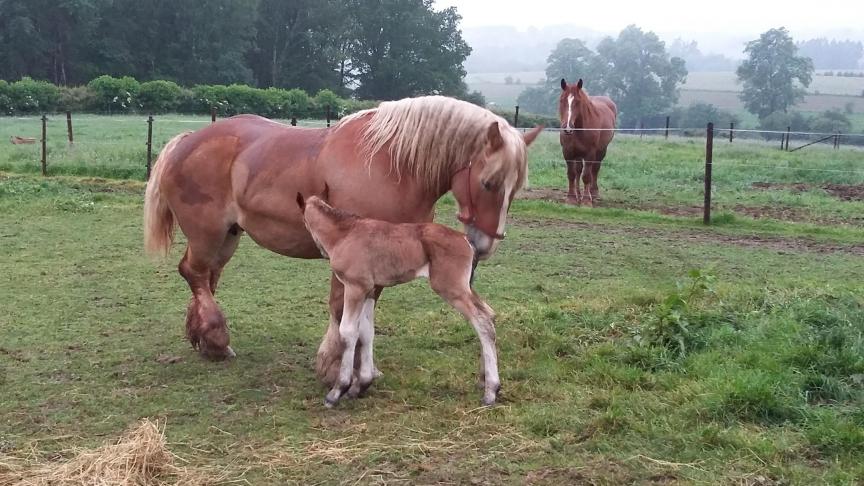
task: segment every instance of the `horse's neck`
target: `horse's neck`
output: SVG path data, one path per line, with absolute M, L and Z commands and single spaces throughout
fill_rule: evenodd
M 580 106 L 574 121 L 574 128 L 584 128 L 585 121 L 596 114 L 596 109 L 590 96 L 586 94 L 579 104 Z

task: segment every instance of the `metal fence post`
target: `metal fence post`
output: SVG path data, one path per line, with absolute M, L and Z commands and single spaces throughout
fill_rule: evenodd
M 730 128 L 729 139 L 729 143 L 733 143 L 734 126 L 734 122 L 730 122 Z
M 297 126 L 297 117 L 292 115 L 291 120 L 290 122 L 291 126 Z
M 785 140 L 785 134 L 783 133 L 781 133 L 781 142 L 780 146 L 781 152 L 784 148 Z
M 707 126 L 706 135 L 706 148 L 705 165 L 704 188 L 704 199 L 703 224 L 707 225 L 710 224 L 711 200 L 712 167 L 713 163 L 713 150 L 714 124 L 709 122 Z
M 215 123 L 217 118 L 217 110 L 215 106 L 212 106 L 211 109 L 211 123 Z
M 840 147 L 841 135 L 842 135 L 839 131 L 835 137 L 835 149 L 839 149 Z
M 67 130 L 68 134 L 68 141 L 71 146 L 74 142 L 73 131 L 72 118 L 71 111 L 66 111 Z
M 640 138 L 641 140 L 644 136 L 644 122 L 641 122 L 640 120 Z
M 788 151 L 789 151 L 789 144 L 791 136 L 791 127 L 787 127 L 786 139 L 785 146 L 785 150 Z
M 666 116 L 665 123 L 665 139 L 668 139 L 669 134 L 670 120 L 670 116 Z
M 329 104 L 326 107 L 326 126 L 329 128 L 331 125 L 331 108 Z
M 47 115 L 43 114 L 41 119 L 42 125 L 41 150 L 41 171 L 43 176 L 47 176 Z
M 519 111 L 520 109 L 519 105 L 516 105 L 515 108 L 514 123 L 514 127 L 518 128 L 519 115 Z
M 148 125 L 147 140 L 147 154 L 146 175 L 146 179 L 149 180 L 151 174 L 152 160 L 152 137 L 153 119 L 152 115 L 149 115 L 147 121 Z

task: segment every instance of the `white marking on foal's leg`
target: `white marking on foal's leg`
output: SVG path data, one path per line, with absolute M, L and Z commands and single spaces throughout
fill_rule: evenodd
M 415 278 L 429 278 L 429 265 L 428 263 L 418 269 L 415 274 Z M 468 241 L 466 236 L 466 242 Z
M 359 299 L 354 295 L 350 295 L 352 289 L 346 287 L 342 319 L 340 323 L 339 333 L 344 344 L 344 348 L 338 377 L 332 388 L 325 398 L 325 406 L 330 408 L 336 405 L 341 397 L 350 387 L 354 369 L 354 358 L 357 340 L 359 339 L 359 322 L 365 299 Z
M 360 366 L 357 379 L 352 384 L 348 392 L 348 396 L 356 397 L 363 393 L 371 383 L 375 377 L 375 373 L 373 361 L 374 319 L 375 299 L 366 299 L 363 304 L 359 322 L 359 342 L 361 343 L 360 356 Z

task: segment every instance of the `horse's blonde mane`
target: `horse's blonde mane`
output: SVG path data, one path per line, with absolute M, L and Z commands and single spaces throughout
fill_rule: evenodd
M 499 166 L 486 168 L 496 174 L 516 172 L 521 186 L 526 170 L 526 147 L 519 133 L 502 118 L 485 109 L 470 103 L 443 96 L 428 96 L 381 103 L 377 108 L 356 113 L 340 121 L 339 128 L 351 121 L 369 116 L 368 125 L 364 128 L 362 149 L 370 162 L 374 155 L 388 145 L 392 163 L 392 170 L 400 177 L 407 172 L 430 189 L 439 188 L 446 178 L 465 166 L 485 148 L 489 126 L 497 121 L 505 145 L 502 150 L 509 150 L 509 156 L 495 158 Z

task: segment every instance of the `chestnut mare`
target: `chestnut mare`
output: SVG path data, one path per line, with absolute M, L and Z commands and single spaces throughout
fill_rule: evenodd
M 527 149 L 542 127 L 523 135 L 486 109 L 447 97 L 429 96 L 382 103 L 378 108 L 351 115 L 329 130 L 289 127 L 257 116 L 243 115 L 219 121 L 195 132 L 179 135 L 168 143 L 159 156 L 146 191 L 144 211 L 145 248 L 151 253 L 168 254 L 177 224 L 187 238 L 187 248 L 178 268 L 193 293 L 186 315 L 186 336 L 202 355 L 214 359 L 233 356 L 226 320 L 214 297 L 221 272 L 233 254 L 244 231 L 261 246 L 282 255 L 299 258 L 322 257 L 304 224 L 295 200 L 296 193 L 319 194 L 327 183 L 331 203 L 362 216 L 393 222 L 431 222 L 437 200 L 451 190 L 458 204 L 458 218 L 465 226 L 467 237 L 481 260 L 491 255 L 501 240 L 510 203 L 524 183 L 527 169 Z M 343 346 L 339 331 L 343 307 L 343 284 L 336 278 L 331 278 L 330 323 L 318 352 L 315 369 L 324 383 L 332 384 L 338 375 Z
M 602 161 L 605 157 L 607 148 L 613 137 L 617 114 L 617 107 L 610 98 L 603 96 L 590 96 L 582 89 L 583 83 L 581 78 L 576 85 L 568 85 L 563 78 L 561 84 L 562 91 L 559 100 L 559 116 L 561 123 L 560 141 L 567 166 L 568 186 L 567 202 L 575 204 L 587 203 L 592 206 L 599 197 L 598 179 Z M 585 187 L 585 195 L 581 191 L 579 185 L 580 174 Z M 585 129 L 603 129 L 601 130 L 583 130 Z
M 339 332 L 345 344 L 338 376 L 325 399 L 326 407 L 334 407 L 345 392 L 353 399 L 363 393 L 372 382 L 375 373 L 373 364 L 374 312 L 376 289 L 407 283 L 419 277 L 427 277 L 432 289 L 470 322 L 479 336 L 481 347 L 480 368 L 484 390 L 483 403 L 488 406 L 494 404 L 500 387 L 495 340 L 494 311 L 470 288 L 475 261 L 474 249 L 464 234 L 442 225 L 433 223 L 391 223 L 357 216 L 332 207 L 316 195 L 306 200 L 298 192 L 297 203 L 303 213 L 304 221 L 323 257 L 329 260 L 334 275 L 344 286 L 344 307 Z M 359 362 L 359 372 L 354 372 L 354 362 Z

